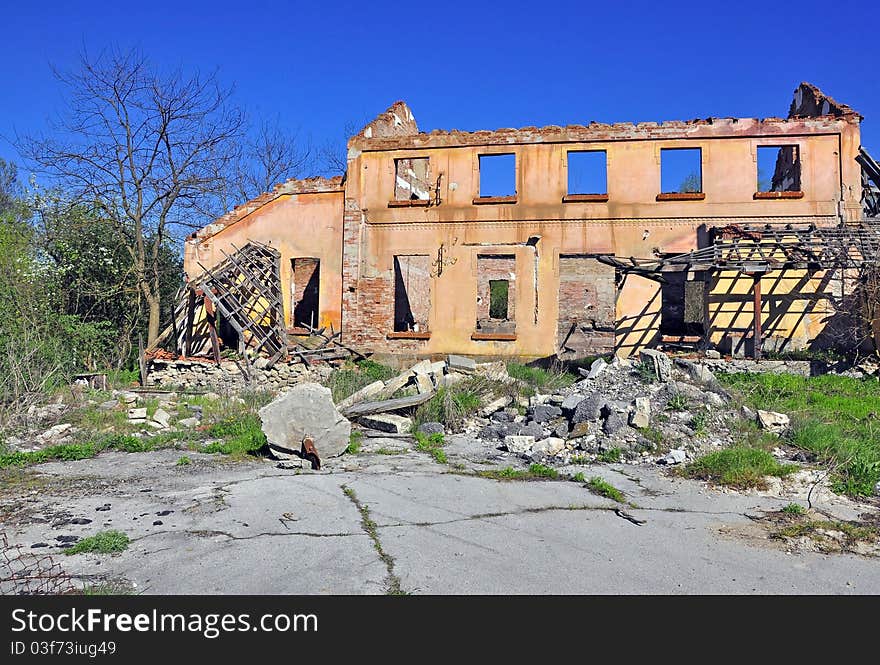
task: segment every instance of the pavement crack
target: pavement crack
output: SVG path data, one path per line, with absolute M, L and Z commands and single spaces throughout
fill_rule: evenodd
M 354 504 L 361 516 L 361 525 L 364 531 L 372 540 L 374 548 L 385 565 L 387 570 L 386 587 L 386 595 L 405 595 L 406 593 L 401 587 L 401 582 L 394 569 L 395 562 L 392 556 L 384 551 L 378 535 L 377 524 L 370 516 L 370 511 L 368 506 L 360 502 L 353 489 L 343 484 L 341 488 L 348 499 Z
M 290 531 L 280 532 L 262 532 L 245 536 L 237 535 L 222 530 L 204 529 L 187 529 L 179 531 L 173 531 L 169 530 L 152 532 L 148 534 L 131 539 L 131 542 L 136 542 L 144 539 L 166 534 L 183 534 L 203 537 L 222 536 L 235 541 L 246 541 L 266 537 L 283 537 L 300 536 L 316 538 L 326 538 L 358 536 L 360 533 L 328 533 L 306 532 L 294 532 Z

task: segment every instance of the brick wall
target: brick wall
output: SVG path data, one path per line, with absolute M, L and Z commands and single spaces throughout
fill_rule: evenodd
M 559 260 L 559 293 L 558 340 L 568 358 L 610 352 L 614 347 L 615 304 L 616 292 L 614 268 L 601 263 L 594 257 L 575 255 L 562 255 Z
M 512 255 L 479 255 L 477 259 L 477 326 L 481 331 L 490 332 L 511 332 L 515 331 L 516 313 L 516 286 L 517 282 L 516 265 L 516 258 Z M 508 280 L 508 308 L 506 320 L 494 319 L 490 317 L 490 282 L 496 280 Z

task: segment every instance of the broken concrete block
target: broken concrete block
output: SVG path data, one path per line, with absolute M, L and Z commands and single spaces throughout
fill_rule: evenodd
M 425 375 L 431 373 L 431 368 L 432 362 L 428 359 L 424 359 L 411 367 L 410 369 L 413 373 Z
M 450 354 L 447 358 L 447 366 L 450 370 L 459 372 L 472 373 L 476 371 L 476 363 L 473 359 L 462 356 Z
M 536 442 L 532 448 L 532 452 L 539 452 L 549 456 L 555 456 L 564 450 L 565 446 L 565 442 L 563 439 L 556 437 L 549 437 L 540 441 Z
M 785 414 L 775 412 L 760 410 L 757 411 L 757 422 L 763 429 L 776 434 L 780 434 L 786 431 L 790 424 L 789 416 Z
M 635 400 L 635 408 L 634 413 L 630 414 L 629 423 L 632 427 L 644 428 L 649 426 L 651 414 L 650 400 L 646 397 L 637 397 Z
M 413 370 L 408 370 L 386 382 L 383 390 L 376 396 L 380 399 L 386 399 L 390 397 L 399 390 L 408 384 L 410 380 L 414 375 Z
M 595 420 L 599 418 L 602 407 L 606 401 L 604 396 L 597 393 L 593 393 L 579 402 L 571 418 L 572 424 L 576 424 L 581 422 Z
M 590 379 L 594 379 L 601 375 L 607 366 L 607 362 L 601 357 L 593 361 L 589 372 L 586 378 Z
M 168 412 L 161 408 L 158 408 L 153 415 L 152 420 L 158 424 L 163 427 L 168 427 L 170 424 L 171 416 Z
M 412 422 L 410 418 L 389 413 L 376 414 L 360 417 L 359 422 L 366 427 L 384 432 L 401 434 L 410 432 L 412 426 Z
M 658 463 L 663 464 L 671 465 L 683 463 L 687 460 L 686 451 L 679 449 L 672 449 L 662 458 L 658 459 Z
M 108 401 L 101 403 L 98 408 L 101 410 L 112 410 L 119 406 L 119 400 L 108 400 Z
M 560 407 L 548 404 L 542 404 L 534 407 L 532 417 L 535 422 L 544 423 L 562 415 L 562 410 Z
M 340 455 L 348 448 L 351 429 L 351 423 L 340 414 L 333 402 L 330 389 L 315 383 L 300 383 L 283 392 L 273 401 L 259 410 L 263 430 L 269 443 L 291 450 L 300 450 L 303 439 L 307 436 L 312 438 L 321 459 Z
M 520 427 L 518 434 L 528 436 L 532 436 L 537 440 L 544 438 L 548 435 L 539 423 L 532 421 Z
M 639 353 L 640 358 L 643 363 L 649 363 L 653 366 L 656 375 L 659 380 L 665 382 L 671 378 L 672 366 L 672 361 L 665 353 L 652 349 L 642 349 Z
M 715 350 L 707 350 L 705 353 L 706 358 L 711 359 L 719 359 L 721 358 L 721 354 L 719 351 Z
M 147 408 L 130 408 L 128 411 L 128 418 L 131 419 L 138 419 L 138 420 L 147 418 Z
M 512 399 L 509 395 L 498 398 L 487 404 L 480 410 L 480 415 L 483 417 L 488 417 L 506 407 L 511 403 Z
M 529 406 L 534 407 L 539 405 L 543 405 L 548 403 L 551 395 L 547 394 L 535 394 L 529 398 Z
M 577 423 L 573 426 L 568 434 L 568 439 L 578 439 L 583 436 L 587 436 L 590 432 L 590 423 L 585 420 Z
M 443 373 L 445 369 L 446 365 L 446 361 L 438 361 L 431 364 L 429 368 L 429 374 L 435 374 L 439 375 Z
M 357 391 L 347 398 L 341 401 L 337 406 L 339 410 L 343 410 L 352 405 L 371 398 L 382 392 L 385 387 L 384 381 L 376 381 Z
M 435 388 L 433 382 L 428 374 L 424 374 L 416 373 L 415 376 L 416 384 L 418 392 L 423 394 L 433 392 Z
M 466 379 L 466 376 L 460 373 L 454 372 L 442 376 L 440 385 L 446 387 L 454 385 Z
M 573 413 L 580 402 L 585 399 L 584 395 L 577 393 L 566 396 L 560 405 L 564 413 L 569 414 Z
M 513 435 L 509 435 L 504 438 L 505 447 L 508 451 L 517 454 L 522 454 L 530 451 L 535 443 L 535 439 L 533 436 Z
M 186 428 L 192 428 L 198 426 L 199 422 L 199 418 L 192 417 L 186 418 L 177 422 L 178 426 Z
M 604 433 L 610 436 L 613 436 L 623 432 L 628 426 L 627 419 L 615 411 L 609 414 L 604 422 L 603 427 Z
M 495 361 L 488 363 L 481 363 L 476 365 L 476 373 L 483 375 L 490 379 L 501 381 L 507 383 L 513 380 L 509 375 L 507 371 L 507 367 L 505 361 Z

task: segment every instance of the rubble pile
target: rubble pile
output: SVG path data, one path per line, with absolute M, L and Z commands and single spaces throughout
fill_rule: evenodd
M 599 457 L 613 451 L 613 456 L 635 461 L 677 464 L 693 458 L 699 450 L 732 444 L 731 426 L 741 415 L 730 402 L 730 397 L 704 365 L 680 359 L 674 361 L 660 351 L 644 350 L 637 359 L 596 360 L 580 382 L 552 394 L 536 394 L 529 398 L 527 407 L 511 403 L 486 414 L 488 419 L 475 420 L 468 429 L 487 443 L 534 462 L 562 464 L 587 456 Z M 766 416 L 778 430 L 778 421 Z

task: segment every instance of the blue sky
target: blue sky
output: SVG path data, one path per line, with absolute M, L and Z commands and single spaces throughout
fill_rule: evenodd
M 880 14 L 877 2 L 722 3 L 662 2 L 458 3 L 384 3 L 231 1 L 71 2 L 14 3 L 4 0 L 4 31 L 0 75 L 0 137 L 42 128 L 59 103 L 60 88 L 49 67 L 73 67 L 83 46 L 94 53 L 109 45 L 138 46 L 160 64 L 217 71 L 222 81 L 236 85 L 236 100 L 257 114 L 274 118 L 318 143 L 340 136 L 346 123 L 363 123 L 400 98 L 410 103 L 421 129 L 490 129 L 534 125 L 684 119 L 713 116 L 764 117 L 785 115 L 795 86 L 805 79 L 864 114 L 863 144 L 880 156 L 880 91 L 868 52 Z M 18 160 L 13 146 L 0 138 L 0 158 Z

